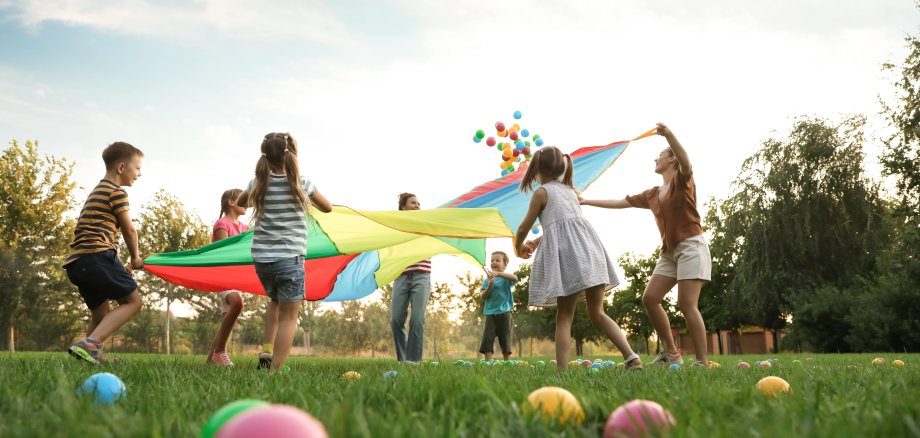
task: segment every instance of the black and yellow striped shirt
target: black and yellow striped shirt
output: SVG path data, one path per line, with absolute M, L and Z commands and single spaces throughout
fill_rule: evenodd
M 117 250 L 119 229 L 117 215 L 129 209 L 128 197 L 126 191 L 109 180 L 103 179 L 92 191 L 82 209 L 74 233 L 74 238 L 70 245 L 71 251 L 62 265 L 66 266 L 84 255 L 110 250 Z

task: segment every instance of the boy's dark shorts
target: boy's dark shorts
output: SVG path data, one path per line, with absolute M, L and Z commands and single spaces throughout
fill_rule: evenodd
M 92 310 L 109 300 L 116 300 L 128 296 L 138 288 L 137 284 L 118 259 L 115 250 L 107 250 L 100 252 L 83 255 L 65 267 L 69 280 L 78 288 L 79 292 L 88 308 Z

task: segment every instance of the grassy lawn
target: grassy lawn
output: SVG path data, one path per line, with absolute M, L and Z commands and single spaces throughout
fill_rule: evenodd
M 736 368 L 740 360 L 752 362 L 766 357 L 740 356 L 716 356 L 720 369 L 649 369 L 633 373 L 613 366 L 593 375 L 580 367 L 560 373 L 553 368 L 457 366 L 452 363 L 404 365 L 388 360 L 291 358 L 291 372 L 279 376 L 255 370 L 255 357 L 235 357 L 236 368 L 205 367 L 200 356 L 124 355 L 125 363 L 105 367 L 84 365 L 62 353 L 0 353 L 0 436 L 77 436 L 82 437 L 135 436 L 196 437 L 212 413 L 228 402 L 248 397 L 297 406 L 322 421 L 331 436 L 479 437 L 601 436 L 606 418 L 619 404 L 632 399 L 654 399 L 672 412 L 678 422 L 670 435 L 679 437 L 816 436 L 836 437 L 863 436 L 894 437 L 920 436 L 920 354 L 841 355 L 779 355 L 775 368 Z M 572 392 L 584 406 L 586 419 L 580 426 L 548 424 L 523 408 L 529 392 L 544 386 L 560 386 Z M 110 406 L 95 406 L 89 398 L 78 398 L 74 392 L 87 377 L 103 370 L 118 375 L 127 386 L 127 397 Z M 757 381 L 768 374 L 782 377 L 792 385 L 791 395 L 770 400 L 753 389 Z M 354 382 L 343 379 L 342 373 L 353 369 L 363 376 Z M 398 377 L 384 380 L 384 372 L 396 369 Z M 887 365 L 872 365 L 875 356 L 885 357 Z M 889 365 L 896 358 L 907 363 L 902 368 Z

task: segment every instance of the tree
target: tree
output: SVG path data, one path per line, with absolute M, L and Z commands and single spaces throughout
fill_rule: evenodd
M 719 205 L 724 218 L 724 237 L 729 243 L 720 248 L 724 257 L 734 262 L 734 271 L 730 286 L 746 304 L 748 320 L 775 331 L 784 327 L 793 315 L 794 330 L 806 335 L 798 338 L 807 339 L 828 322 L 809 319 L 807 311 L 801 315 L 795 314 L 796 309 L 811 305 L 821 295 L 812 293 L 829 285 L 839 288 L 849 287 L 862 276 L 871 275 L 876 269 L 876 253 L 887 241 L 886 229 L 880 224 L 886 212 L 877 186 L 865 177 L 862 166 L 863 118 L 856 116 L 834 125 L 824 120 L 803 118 L 795 121 L 788 139 L 768 139 L 759 151 L 745 161 L 740 174 L 733 184 L 733 194 Z M 846 350 L 846 345 L 824 345 L 824 348 Z
M 73 220 L 64 216 L 75 204 L 71 193 L 76 186 L 71 180 L 73 165 L 65 160 L 39 154 L 37 142 L 28 141 L 21 147 L 14 139 L 0 156 L 0 288 L 3 292 L 3 298 L 0 302 L 0 317 L 6 329 L 0 331 L 0 338 L 6 338 L 9 351 L 15 351 L 16 317 L 28 319 L 40 311 L 47 312 L 48 308 L 24 308 L 23 296 L 36 296 L 36 291 L 41 291 L 41 298 L 31 303 L 54 308 L 58 302 L 65 302 L 72 297 L 72 289 L 61 282 L 60 264 L 68 251 L 68 245 L 74 224 Z M 41 334 L 47 339 L 73 337 L 74 326 L 57 322 L 53 326 L 57 334 Z M 64 312 L 75 310 L 69 306 Z M 63 318 L 75 316 L 70 313 Z
M 198 216 L 191 214 L 178 199 L 161 189 L 154 196 L 153 200 L 144 206 L 140 218 L 139 241 L 142 254 L 163 253 L 196 248 L 208 244 L 210 240 L 208 229 Z M 153 293 L 157 300 L 166 306 L 166 322 L 164 326 L 164 342 L 166 354 L 171 354 L 170 324 L 171 306 L 174 302 L 187 300 L 191 293 L 186 289 L 148 275 L 144 277 L 149 289 Z

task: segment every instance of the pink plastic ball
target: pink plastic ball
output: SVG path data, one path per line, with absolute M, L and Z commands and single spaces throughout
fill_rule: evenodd
M 750 368 L 750 364 L 746 362 L 742 361 L 743 362 L 739 362 L 738 365 L 739 368 Z
M 276 438 L 329 438 L 323 424 L 305 412 L 292 406 L 276 404 L 263 407 L 258 407 L 247 410 L 230 420 L 219 430 L 216 438 L 239 438 L 261 436 L 268 436 Z
M 651 430 L 664 431 L 677 423 L 673 415 L 656 402 L 645 400 L 633 400 L 620 406 L 609 416 L 604 429 L 604 438 L 648 436 Z
M 519 136 L 520 135 L 516 132 L 511 132 L 509 135 L 510 139 L 513 141 L 518 140 Z
M 488 137 L 486 140 L 486 144 L 490 147 L 495 146 L 496 142 L 495 138 L 493 137 Z
M 505 127 L 504 123 L 500 122 L 496 122 L 495 127 L 497 132 L 501 132 L 505 131 Z

